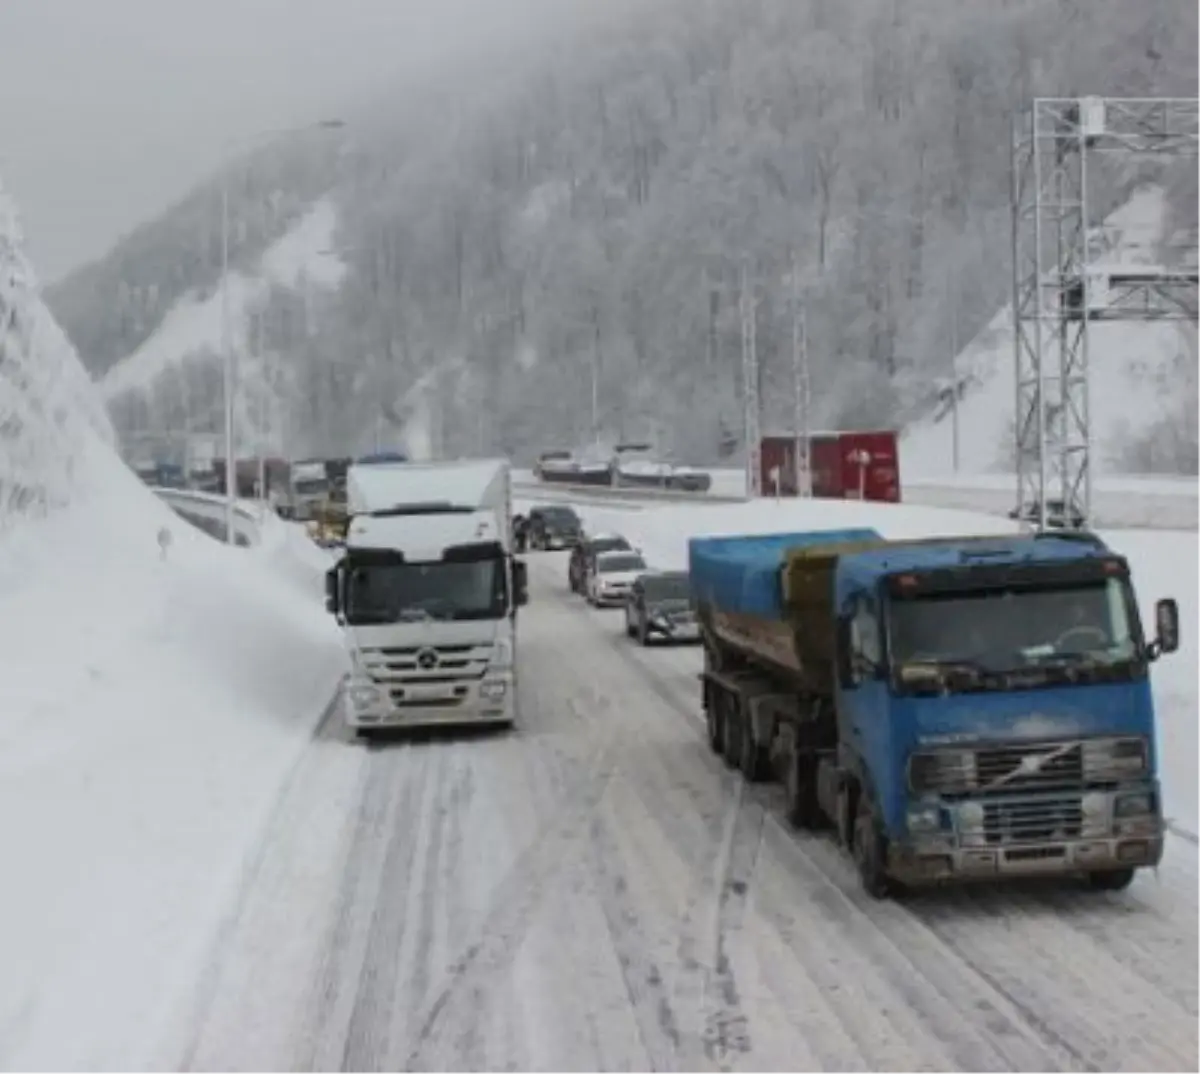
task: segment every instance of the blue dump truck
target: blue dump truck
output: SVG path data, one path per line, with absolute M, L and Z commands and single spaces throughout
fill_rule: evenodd
M 1160 862 L 1164 837 L 1149 664 L 1179 647 L 1178 609 L 1170 598 L 1156 604 L 1156 637 L 1147 640 L 1140 621 L 1128 563 L 1090 533 L 1053 533 L 895 541 L 861 530 L 698 538 L 689 542 L 689 581 L 704 643 L 703 699 L 711 747 L 751 782 L 777 778 L 786 790 L 788 820 L 801 829 L 830 829 L 855 862 L 865 891 L 878 899 L 926 884 L 1027 875 L 1079 875 L 1097 890 L 1121 890 L 1137 869 Z

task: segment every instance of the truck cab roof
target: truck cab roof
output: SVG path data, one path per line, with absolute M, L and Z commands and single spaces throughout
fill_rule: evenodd
M 1044 534 L 1014 534 L 980 537 L 963 536 L 890 542 L 882 546 L 849 552 L 839 557 L 838 592 L 875 585 L 882 577 L 910 572 L 922 572 L 991 566 L 1006 567 L 1039 564 L 1063 564 L 1086 559 L 1114 558 L 1102 539 L 1089 534 L 1048 533 Z
M 369 515 L 355 516 L 347 532 L 346 550 L 383 550 L 399 552 L 408 560 L 429 562 L 441 560 L 445 548 L 473 544 L 503 543 L 503 535 L 498 532 L 495 513 L 485 510 L 447 513 L 373 516 Z

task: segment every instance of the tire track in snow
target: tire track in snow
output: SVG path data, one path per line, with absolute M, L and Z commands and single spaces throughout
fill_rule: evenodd
M 414 886 L 428 880 L 427 872 L 414 870 L 419 842 L 423 835 L 436 850 L 438 836 L 436 796 L 439 789 L 436 775 L 440 767 L 436 758 L 424 757 L 419 774 L 401 784 L 402 789 L 382 816 L 386 823 L 386 846 L 381 869 L 374 885 L 370 922 L 366 932 L 366 952 L 356 983 L 339 1064 L 340 1070 L 372 1070 L 385 1068 L 397 1004 L 401 966 L 400 949 L 409 925 L 406 914 L 396 912 Z M 371 750 L 381 780 L 390 773 L 378 749 Z
M 274 849 L 270 833 L 287 828 L 289 815 L 303 809 L 302 788 L 322 765 L 315 755 L 313 746 L 327 739 L 340 709 L 344 679 L 338 683 L 312 729 L 311 744 L 298 755 L 282 784 L 252 852 L 247 857 L 236 891 L 209 944 L 209 953 L 190 999 L 183 1010 L 178 1029 L 169 1029 L 163 1048 L 174 1053 L 167 1065 L 183 1070 L 193 1069 L 204 1041 L 204 1033 L 221 995 L 221 980 L 227 968 L 229 953 L 235 949 L 235 939 L 254 909 L 257 892 L 269 882 L 268 875 Z
M 477 938 L 452 962 L 445 982 L 414 1021 L 415 1028 L 404 1063 L 405 1069 L 418 1069 L 427 1051 L 438 1043 L 437 1036 L 442 1027 L 469 1023 L 478 1004 L 478 994 L 506 971 L 534 921 L 534 917 L 550 881 L 572 854 L 572 844 L 605 792 L 612 775 L 610 755 L 615 742 L 610 738 L 598 751 L 595 767 L 573 801 L 566 802 L 561 817 L 546 827 L 514 863 L 494 895 L 492 906 L 477 932 Z

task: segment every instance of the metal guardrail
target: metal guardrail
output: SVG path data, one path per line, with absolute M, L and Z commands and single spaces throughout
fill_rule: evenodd
M 218 539 L 225 540 L 226 502 L 224 496 L 198 491 L 152 487 L 152 491 L 179 515 Z M 260 543 L 263 516 L 260 508 L 243 503 L 235 503 L 234 514 L 235 542 L 243 546 Z
M 706 492 L 692 492 L 683 490 L 635 486 L 604 486 L 563 482 L 513 481 L 513 492 L 522 498 L 537 499 L 548 501 L 557 499 L 590 500 L 617 504 L 623 501 L 633 503 L 676 503 L 721 504 L 746 503 L 746 496 L 717 495 Z

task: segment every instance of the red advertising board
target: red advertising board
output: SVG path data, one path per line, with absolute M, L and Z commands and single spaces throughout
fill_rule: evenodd
M 863 499 L 884 502 L 900 502 L 900 484 L 897 434 L 893 430 L 817 433 L 810 438 L 810 457 L 813 495 L 822 498 Z M 780 496 L 797 496 L 795 456 L 795 438 L 787 436 L 769 436 L 763 438 L 761 446 L 761 470 L 763 495 L 776 495 L 776 477 Z

